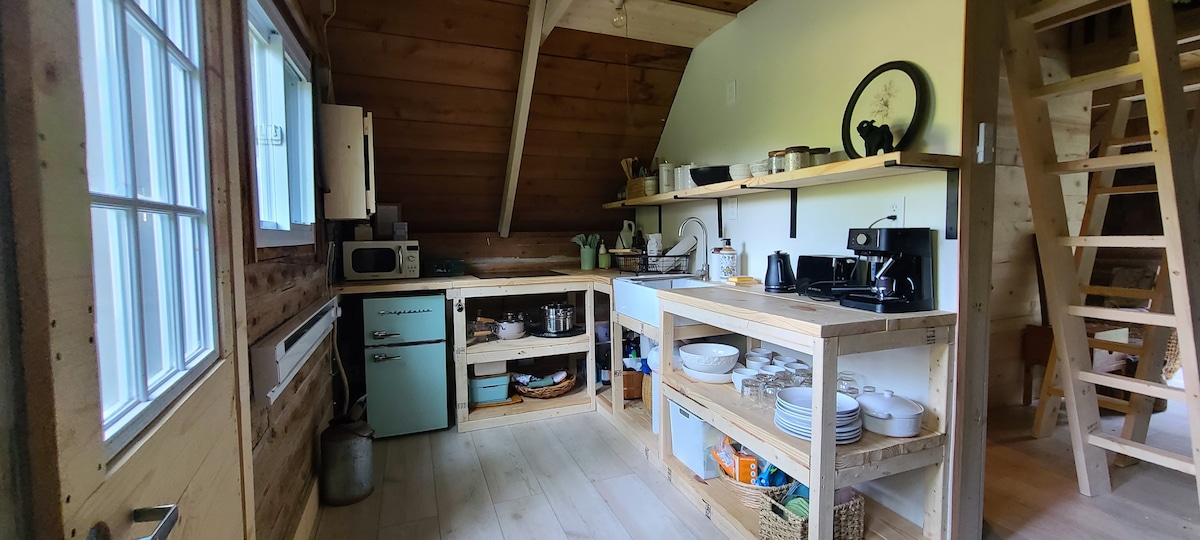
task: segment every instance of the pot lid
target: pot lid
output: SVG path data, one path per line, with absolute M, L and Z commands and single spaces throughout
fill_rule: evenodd
M 910 418 L 919 417 L 924 411 L 923 406 L 915 401 L 896 395 L 890 390 L 879 392 L 865 393 L 858 396 L 857 400 L 865 413 L 873 417 L 886 419 L 891 418 Z

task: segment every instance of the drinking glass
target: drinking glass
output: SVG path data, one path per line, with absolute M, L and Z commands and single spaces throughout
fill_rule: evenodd
M 773 408 L 775 405 L 776 397 L 779 391 L 783 390 L 785 387 L 784 383 L 780 381 L 771 381 L 762 386 L 761 396 L 762 406 L 764 408 Z
M 743 405 L 753 408 L 757 408 L 760 404 L 763 382 L 753 378 L 748 378 L 742 381 L 741 395 L 742 399 L 741 401 Z
M 860 384 L 855 374 L 850 371 L 840 371 L 837 380 L 837 391 L 848 395 L 854 397 L 860 393 L 859 390 Z

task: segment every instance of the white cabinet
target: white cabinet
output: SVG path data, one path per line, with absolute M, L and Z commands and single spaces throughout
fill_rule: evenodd
M 375 213 L 375 180 L 372 123 L 372 113 L 365 113 L 361 107 L 338 105 L 321 105 L 319 115 L 321 131 L 321 146 L 325 177 L 329 192 L 324 195 L 324 219 L 339 220 L 365 220 Z

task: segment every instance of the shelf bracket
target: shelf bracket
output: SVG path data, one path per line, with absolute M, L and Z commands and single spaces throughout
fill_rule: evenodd
M 887 168 L 900 167 L 919 169 L 926 169 L 932 171 L 944 171 L 947 175 L 945 236 L 945 240 L 957 240 L 959 236 L 958 231 L 959 209 L 959 198 L 960 168 L 952 167 L 918 164 L 902 164 L 894 160 L 889 160 L 882 165 Z
M 742 184 L 741 189 L 768 190 L 782 190 L 790 192 L 790 238 L 794 239 L 797 238 L 798 216 L 798 212 L 797 208 L 798 202 L 798 188 L 755 187 L 753 188 Z
M 689 200 L 712 201 L 716 201 L 717 217 L 717 238 L 724 238 L 723 231 L 723 205 L 722 198 L 702 197 L 689 197 L 676 195 L 672 197 L 675 200 Z

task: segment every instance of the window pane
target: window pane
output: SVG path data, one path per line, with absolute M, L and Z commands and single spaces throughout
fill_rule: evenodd
M 136 4 L 156 23 L 161 27 L 163 23 L 162 16 L 162 11 L 160 8 L 160 4 L 161 0 L 136 0 Z
M 292 224 L 310 225 L 315 221 L 314 199 L 315 195 L 314 169 L 313 110 L 311 84 L 303 81 L 289 66 L 287 81 L 287 108 L 289 173 L 290 219 Z
M 131 247 L 131 228 L 132 212 L 118 208 L 92 207 L 92 220 L 96 337 L 101 393 L 102 418 L 106 426 L 134 400 L 136 392 L 134 385 L 135 367 L 137 360 L 136 310 Z
M 133 17 L 127 17 L 127 44 L 129 76 L 129 88 L 132 122 L 132 141 L 134 152 L 134 168 L 139 198 L 162 202 L 171 202 L 171 195 L 168 156 L 169 121 L 167 111 L 167 95 L 165 53 L 162 43 Z
M 179 340 L 180 330 L 178 297 L 180 291 L 177 281 L 175 238 L 172 216 L 166 214 L 147 212 L 138 212 L 139 258 L 141 289 L 141 302 L 145 351 L 146 379 L 151 392 L 157 384 L 172 374 L 176 363 L 182 356 Z
M 166 30 L 172 42 L 190 59 L 195 63 L 199 63 L 197 51 L 195 26 L 192 22 L 196 18 L 195 10 L 196 2 L 192 0 L 165 0 L 167 25 Z
M 120 42 L 114 29 L 119 12 L 115 4 L 106 0 L 80 0 L 77 6 L 80 23 L 81 64 L 85 99 L 87 142 L 87 166 L 90 190 L 95 193 L 126 197 L 131 196 L 130 179 L 126 166 L 126 153 L 123 145 L 125 121 L 122 91 L 116 76 L 121 72 L 118 52 Z
M 176 191 L 177 205 L 197 207 L 196 179 L 193 169 L 193 160 L 191 155 L 193 134 L 190 103 L 192 78 L 185 72 L 184 67 L 172 59 L 168 62 L 170 66 L 171 135 L 173 143 L 174 183 Z
M 180 216 L 179 221 L 180 243 L 180 288 L 183 292 L 182 297 L 183 350 L 186 363 L 204 356 L 213 349 L 213 327 L 211 303 L 211 267 L 209 253 L 209 244 L 206 221 L 203 217 Z

